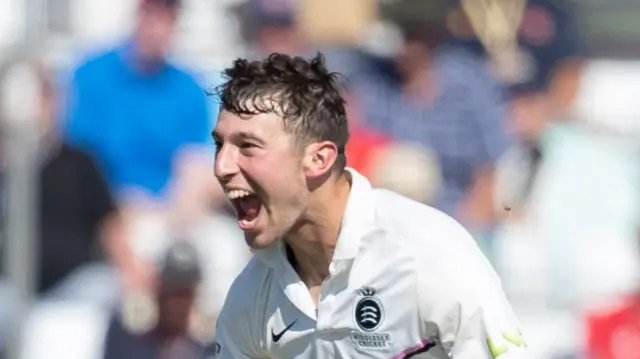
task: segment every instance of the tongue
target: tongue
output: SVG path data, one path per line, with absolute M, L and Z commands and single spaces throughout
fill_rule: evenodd
M 258 215 L 261 207 L 261 203 L 257 196 L 252 195 L 243 198 L 239 200 L 239 206 L 241 207 L 244 217 L 243 219 L 247 220 L 251 220 L 255 219 Z

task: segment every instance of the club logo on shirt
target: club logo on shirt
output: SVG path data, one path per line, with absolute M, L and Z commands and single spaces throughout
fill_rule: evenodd
M 388 347 L 391 340 L 390 334 L 386 333 L 372 333 L 379 328 L 383 321 L 385 316 L 384 309 L 380 300 L 376 295 L 375 289 L 369 287 L 365 287 L 358 291 L 360 295 L 356 303 L 354 313 L 354 320 L 361 332 L 354 331 L 351 336 L 353 341 L 361 348 L 374 349 L 383 349 Z
M 375 290 L 372 288 L 366 287 L 359 290 L 362 297 L 357 303 L 355 309 L 355 319 L 359 328 L 367 332 L 373 331 L 379 327 L 383 319 L 383 308 L 381 302 L 375 295 Z

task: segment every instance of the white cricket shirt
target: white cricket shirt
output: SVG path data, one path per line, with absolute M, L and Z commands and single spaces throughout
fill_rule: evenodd
M 500 280 L 467 231 L 452 218 L 432 208 L 385 190 L 373 189 L 367 179 L 350 168 L 352 186 L 328 278 L 323 282 L 320 299 L 317 309 L 307 288 L 287 260 L 282 241 L 269 249 L 255 251 L 255 256 L 232 285 L 218 321 L 216 339 L 220 346 L 219 359 L 353 358 L 508 359 L 530 359 L 517 321 L 501 287 Z

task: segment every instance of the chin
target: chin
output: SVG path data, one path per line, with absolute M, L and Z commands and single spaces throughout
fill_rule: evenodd
M 277 241 L 278 236 L 271 236 L 264 233 L 257 233 L 245 232 L 244 237 L 245 235 L 245 240 L 249 247 L 256 249 L 262 249 L 270 247 Z

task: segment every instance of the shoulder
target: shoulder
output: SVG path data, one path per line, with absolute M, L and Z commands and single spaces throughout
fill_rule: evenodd
M 493 286 L 500 281 L 495 272 L 469 232 L 457 221 L 448 215 L 434 208 L 385 190 L 375 190 L 376 221 L 392 240 L 396 241 L 405 248 L 404 253 L 417 264 L 417 275 L 419 286 L 426 289 L 424 293 L 450 293 L 455 297 L 466 291 L 472 292 L 481 286 Z
M 93 170 L 95 166 L 94 162 L 91 156 L 81 149 L 70 145 L 66 143 L 62 143 L 55 153 L 54 157 L 50 157 L 48 163 L 53 163 L 58 164 L 63 163 L 68 166 L 72 166 L 79 170 Z
M 266 296 L 262 295 L 265 291 L 265 282 L 270 273 L 267 267 L 256 258 L 253 258 L 234 281 L 230 288 L 217 321 L 215 338 L 223 350 L 228 356 L 221 357 L 253 357 L 259 352 L 262 323 L 264 314 L 261 310 Z
M 64 142 L 60 146 L 60 155 L 65 157 L 72 158 L 75 160 L 82 161 L 92 162 L 92 159 L 90 155 L 82 149 L 79 148 Z
M 180 65 L 173 62 L 168 62 L 167 67 L 172 79 L 180 84 L 183 88 L 200 91 L 204 95 L 204 81 L 199 75 L 192 71 Z
M 176 98 L 179 98 L 184 105 L 191 109 L 205 110 L 210 107 L 207 89 L 210 86 L 206 86 L 205 79 L 193 72 L 171 63 L 167 63 L 168 81 L 167 82 L 171 84 Z M 195 119 L 201 120 L 203 117 L 195 117 Z M 209 121 L 208 112 L 205 120 Z M 203 114 L 208 111 L 201 111 L 201 114 Z
M 428 247 L 432 250 L 440 249 L 445 250 L 459 244 L 467 246 L 474 243 L 469 243 L 468 233 L 459 222 L 443 212 L 433 207 L 421 203 L 387 190 L 374 189 L 375 220 L 382 229 L 397 238 L 401 238 L 403 243 L 412 247 Z
M 118 59 L 118 54 L 116 49 L 110 49 L 108 50 L 99 52 L 95 52 L 87 54 L 80 59 L 74 71 L 74 76 L 77 78 L 83 78 L 110 68 Z
M 256 319 L 254 309 L 259 308 L 259 303 L 262 299 L 261 295 L 266 280 L 271 270 L 255 257 L 253 257 L 231 284 L 221 311 L 217 328 L 237 325 L 239 319 Z

